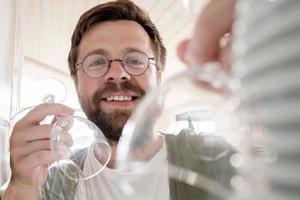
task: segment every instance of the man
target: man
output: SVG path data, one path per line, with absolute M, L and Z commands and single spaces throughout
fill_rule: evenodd
M 71 49 L 69 55 L 69 68 L 75 84 L 81 106 L 87 117 L 99 127 L 110 142 L 113 154 L 107 168 L 89 184 L 88 190 L 90 199 L 122 199 L 127 198 L 118 187 L 118 177 L 125 177 L 115 170 L 115 151 L 124 125 L 146 92 L 160 83 L 161 73 L 164 67 L 166 51 L 159 34 L 155 26 L 144 12 L 134 4 L 126 0 L 121 0 L 98 5 L 82 15 L 73 33 Z M 43 198 L 48 199 L 80 199 L 83 195 L 76 183 L 64 182 L 63 176 L 48 176 L 48 165 L 60 158 L 52 158 L 50 150 L 50 132 L 53 125 L 40 125 L 41 121 L 48 115 L 54 115 L 58 117 L 72 115 L 72 109 L 60 104 L 44 104 L 35 108 L 16 124 L 11 136 L 10 143 L 12 177 L 2 199 L 35 199 L 40 198 L 37 189 L 37 184 L 45 183 Z M 127 197 L 130 199 L 139 199 L 147 197 L 151 199 L 196 199 L 210 197 L 205 192 L 171 180 L 168 182 L 166 172 L 167 168 L 165 147 L 160 147 L 150 155 L 153 168 L 162 172 L 153 176 L 144 177 L 138 176 L 133 181 L 136 196 Z M 184 137 L 166 139 L 168 151 L 168 157 L 188 159 L 189 162 L 178 164 L 184 167 L 190 167 L 195 171 L 201 164 L 200 171 L 205 174 L 210 165 L 196 160 L 189 159 L 190 152 L 177 151 L 177 141 L 184 141 Z M 227 183 L 232 173 L 230 173 L 224 178 Z

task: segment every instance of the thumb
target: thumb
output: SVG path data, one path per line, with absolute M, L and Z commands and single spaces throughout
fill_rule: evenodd
M 178 46 L 177 49 L 177 55 L 181 61 L 185 63 L 186 64 L 188 64 L 188 60 L 186 54 L 187 56 L 187 51 L 189 46 L 190 40 L 191 39 L 186 39 L 182 41 L 181 41 Z

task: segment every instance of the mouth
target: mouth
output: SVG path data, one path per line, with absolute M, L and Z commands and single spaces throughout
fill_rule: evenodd
M 113 107 L 133 107 L 137 101 L 139 98 L 140 100 L 140 96 L 134 95 L 123 95 L 125 94 L 120 95 L 114 94 L 116 95 L 108 95 L 102 98 L 101 97 L 101 102 L 105 105 L 107 105 Z
M 136 96 L 130 96 L 122 95 L 120 96 L 111 96 L 105 97 L 101 99 L 102 101 L 113 102 L 130 102 L 135 100 L 139 98 Z

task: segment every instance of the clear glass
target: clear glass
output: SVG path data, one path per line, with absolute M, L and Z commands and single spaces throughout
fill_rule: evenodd
M 62 175 L 62 178 L 71 179 L 72 181 L 79 182 L 92 178 L 101 172 L 106 166 L 111 156 L 111 149 L 109 144 L 101 131 L 97 126 L 87 119 L 82 117 L 82 113 L 75 112 L 73 116 L 61 117 L 56 120 L 55 116 L 48 116 L 39 124 L 52 124 L 53 126 L 51 133 L 51 138 L 49 138 L 51 145 L 51 150 L 53 158 L 58 158 L 58 161 L 50 165 L 48 169 L 48 175 L 54 177 L 58 175 Z M 66 96 L 66 90 L 64 85 L 60 80 L 50 78 L 52 79 L 43 79 L 35 86 L 38 88 L 35 95 L 38 96 L 38 100 L 32 99 L 33 103 L 27 107 L 21 109 L 11 117 L 10 121 L 11 129 L 14 127 L 15 123 L 25 116 L 28 112 L 36 107 L 39 103 L 62 103 Z M 87 172 L 82 170 L 85 163 L 85 158 L 93 156 L 98 163 L 99 168 Z M 39 177 L 36 177 L 37 186 L 37 190 L 41 198 L 42 196 L 42 186 L 39 182 Z M 81 190 L 86 189 L 81 185 Z
M 161 149 L 166 148 L 167 150 L 169 177 L 174 180 L 181 182 L 203 189 L 213 195 L 220 197 L 229 197 L 231 193 L 228 188 L 232 177 L 227 177 L 226 172 L 234 171 L 230 158 L 238 152 L 244 136 L 239 133 L 239 120 L 235 117 L 234 112 L 239 105 L 239 101 L 232 96 L 232 93 L 240 87 L 239 81 L 232 78 L 222 72 L 217 63 L 210 63 L 202 67 L 193 68 L 179 74 L 168 80 L 160 87 L 150 92 L 140 104 L 125 126 L 117 149 L 117 168 L 126 172 L 132 172 L 145 166 Z M 189 157 L 200 165 L 210 165 L 211 172 L 207 174 L 205 171 L 195 171 L 189 166 L 189 162 L 176 163 L 174 159 L 168 155 L 171 151 L 167 145 L 173 136 L 182 140 L 178 142 L 174 152 L 174 156 L 179 152 L 185 153 L 190 150 Z M 120 181 L 120 186 L 125 192 L 130 193 L 135 192 L 129 183 L 124 181 Z M 142 152 L 148 152 L 147 156 L 143 156 Z M 208 86 L 213 92 L 208 92 Z M 152 156 L 149 156 L 149 152 L 152 152 Z M 148 170 L 143 173 L 149 173 Z M 183 173 L 188 176 L 182 176 Z
M 102 132 L 97 126 L 90 121 L 84 118 L 76 116 L 61 117 L 54 125 L 51 132 L 51 148 L 52 154 L 55 158 L 59 157 L 61 159 L 49 167 L 58 167 L 65 176 L 70 179 L 76 182 L 81 181 L 87 180 L 94 177 L 102 171 L 106 166 L 111 156 L 111 149 L 109 144 Z M 83 164 L 81 167 L 78 163 L 84 164 L 84 162 L 75 161 L 81 155 L 85 161 L 86 157 L 94 158 L 97 163 L 97 169 L 93 169 L 88 172 L 83 170 Z
M 39 104 L 44 103 L 61 103 L 65 100 L 66 96 L 66 90 L 65 86 L 60 80 L 53 78 L 47 78 L 41 80 L 32 88 L 30 89 L 34 90 L 37 89 L 34 92 L 36 98 L 33 98 L 27 94 L 24 94 L 24 95 L 20 97 L 25 99 L 24 102 L 25 102 L 22 106 L 17 108 L 17 112 L 15 113 L 10 117 L 10 121 L 11 127 L 13 127 L 15 123 L 25 116 L 27 113 Z
M 76 114 L 59 118 L 53 125 L 51 132 L 50 142 L 51 144 L 51 151 L 53 158 L 57 160 L 57 161 L 48 166 L 48 176 L 52 181 L 59 177 L 62 185 L 71 183 L 70 181 L 77 184 L 77 191 L 80 190 L 82 195 L 86 195 L 85 199 L 89 199 L 86 192 L 86 182 L 94 177 L 102 171 L 107 165 L 111 157 L 111 147 L 100 129 L 93 123 L 87 119 L 79 116 Z M 38 195 L 42 198 L 43 186 L 39 181 L 39 177 L 36 177 Z M 51 184 L 49 189 L 51 194 L 58 194 L 58 188 Z M 96 167 L 86 169 L 86 165 L 91 163 L 92 161 Z

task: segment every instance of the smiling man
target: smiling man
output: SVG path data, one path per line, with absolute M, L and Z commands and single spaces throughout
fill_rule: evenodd
M 70 68 L 75 67 L 76 72 L 73 76 L 75 81 L 81 105 L 88 118 L 98 125 L 110 141 L 118 141 L 121 135 L 122 129 L 132 112 L 146 92 L 151 88 L 155 87 L 159 83 L 161 70 L 158 63 L 163 63 L 155 58 L 153 46 L 157 45 L 165 58 L 165 49 L 159 38 L 157 30 L 152 28 L 157 34 L 158 43 L 152 42 L 148 34 L 142 26 L 143 25 L 136 22 L 124 19 L 101 22 L 88 29 L 82 38 L 78 47 L 78 62 Z M 70 59 L 73 59 L 73 54 L 70 54 Z M 73 36 L 73 44 L 76 39 Z
M 87 182 L 88 187 L 87 191 L 93 197 L 100 197 L 106 199 L 126 199 L 125 193 L 118 187 L 119 183 L 115 181 L 122 178 L 127 180 L 129 176 L 120 175 L 118 171 L 114 169 L 116 148 L 124 126 L 134 110 L 141 100 L 145 93 L 159 84 L 161 76 L 161 71 L 164 65 L 166 52 L 158 31 L 147 15 L 130 1 L 118 1 L 100 5 L 88 11 L 81 17 L 73 34 L 69 62 L 70 71 L 75 83 L 80 103 L 83 110 L 89 119 L 95 123 L 102 131 L 111 145 L 113 153 L 111 159 L 108 164 L 109 169 L 104 170 L 97 178 Z M 168 194 L 167 183 L 166 179 L 162 181 L 159 176 L 148 177 L 148 184 L 144 181 L 146 177 L 139 176 L 135 175 L 135 180 L 130 182 L 136 191 L 140 191 L 148 185 L 150 188 L 153 183 L 158 182 L 163 190 L 156 194 L 155 199 L 165 199 Z M 142 195 L 151 196 L 153 192 L 152 188 L 144 193 L 137 192 L 137 195 L 128 197 L 130 199 L 141 199 Z M 85 161 L 84 169 L 96 167 L 97 163 L 90 162 L 94 155 L 88 156 L 89 160 Z M 81 199 L 85 197 L 78 191 L 74 193 L 75 199 Z M 166 161 L 166 153 L 159 156 Z M 164 165 L 163 161 L 157 165 Z M 161 195 L 162 192 L 167 195 Z M 102 181 L 112 179 L 109 181 Z

